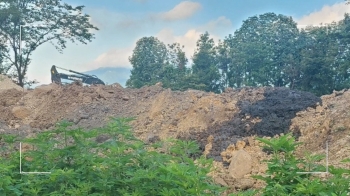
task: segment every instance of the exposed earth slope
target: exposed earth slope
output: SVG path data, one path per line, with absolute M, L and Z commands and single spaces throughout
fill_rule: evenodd
M 346 90 L 319 98 L 310 93 L 291 90 L 284 88 L 275 88 L 269 87 L 257 88 L 227 89 L 223 94 L 216 94 L 193 90 L 182 92 L 177 92 L 162 88 L 160 84 L 139 89 L 126 89 L 117 84 L 102 86 L 83 86 L 75 83 L 65 86 L 60 86 L 53 84 L 38 87 L 33 90 L 23 90 L 11 82 L 8 78 L 1 76 L 0 81 L 0 134 L 7 133 L 18 134 L 24 137 L 30 136 L 37 132 L 52 128 L 57 121 L 66 120 L 73 122 L 76 127 L 91 128 L 103 126 L 112 117 L 136 117 L 132 124 L 135 135 L 146 142 L 150 142 L 171 137 L 197 140 L 200 144 L 204 154 L 215 159 L 217 170 L 212 173 L 218 183 L 230 186 L 234 189 L 245 189 L 251 187 L 260 187 L 261 183 L 249 178 L 253 174 L 259 174 L 265 172 L 266 166 L 262 162 L 267 156 L 261 149 L 258 143 L 253 136 L 260 136 L 273 137 L 281 133 L 293 132 L 303 143 L 298 152 L 301 157 L 305 151 L 324 153 L 326 140 L 330 144 L 330 164 L 338 165 L 341 159 L 350 158 L 350 110 L 350 92 Z

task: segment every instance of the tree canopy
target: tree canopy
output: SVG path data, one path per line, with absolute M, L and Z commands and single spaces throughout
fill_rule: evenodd
M 192 82 L 190 86 L 192 88 L 207 91 L 218 92 L 220 88 L 220 77 L 219 72 L 216 61 L 216 53 L 215 44 L 213 39 L 209 37 L 209 33 L 207 32 L 202 34 L 197 42 L 197 48 L 195 52 L 193 57 L 192 74 Z
M 61 0 L 39 0 L 35 1 L 29 0 L 2 0 L 0 7 L 0 31 L 1 41 L 5 44 L 6 50 L 1 50 L 0 55 L 9 65 L 20 86 L 24 85 L 28 67 L 31 61 L 30 55 L 41 45 L 47 42 L 51 42 L 60 53 L 66 46 L 67 41 L 78 42 L 85 44 L 91 41 L 94 37 L 92 30 L 98 30 L 98 28 L 92 25 L 89 21 L 89 16 L 83 13 L 84 6 L 72 6 L 62 2 Z
M 131 57 L 128 58 L 133 67 L 131 71 L 131 75 L 129 79 L 126 84 L 127 87 L 138 88 L 147 85 L 153 85 L 159 82 L 166 88 L 171 88 L 175 90 L 184 90 L 188 88 L 187 86 L 188 74 L 190 70 L 186 66 L 188 60 L 186 56 L 182 46 L 178 43 L 167 45 L 160 41 L 156 38 L 151 36 L 152 37 L 144 37 L 138 40 L 134 49 Z
M 160 77 L 162 73 L 161 73 L 167 61 L 167 49 L 165 44 L 161 42 L 155 37 L 144 37 L 137 41 L 136 46 L 131 57 L 129 59 L 130 63 L 133 65 L 133 69 L 131 71 L 131 76 L 126 85 L 129 87 L 139 88 L 145 85 L 151 85 L 157 83 L 162 79 Z
M 289 85 L 288 74 L 285 70 L 292 65 L 290 61 L 294 58 L 296 45 L 295 42 L 298 35 L 298 30 L 294 21 L 289 17 L 272 13 L 267 13 L 257 16 L 251 17 L 244 21 L 242 26 L 234 34 L 233 42 L 235 42 L 235 46 L 237 49 L 232 57 L 231 69 L 236 71 L 243 70 L 241 74 L 242 82 L 236 85 L 239 87 L 243 85 L 246 86 L 284 86 Z
M 177 90 L 195 89 L 214 92 L 222 92 L 226 87 L 240 88 L 246 86 L 258 87 L 263 86 L 286 87 L 310 92 L 321 95 L 330 93 L 334 90 L 339 90 L 350 87 L 350 14 L 345 14 L 343 20 L 330 24 L 309 26 L 302 29 L 297 28 L 297 23 L 290 17 L 273 13 L 267 13 L 250 17 L 244 21 L 241 27 L 216 44 L 207 32 L 201 35 L 197 41 L 197 47 L 192 57 L 192 64 L 185 66 L 187 62 L 186 55 L 178 44 L 170 45 L 166 48 L 164 44 L 152 36 L 154 42 L 163 47 L 153 47 L 151 43 L 146 43 L 147 47 L 139 52 L 139 43 L 143 38 L 139 41 L 131 59 L 139 58 L 138 63 L 131 61 L 133 68 L 131 79 L 135 81 L 140 81 L 137 85 L 128 85 L 133 88 L 162 82 L 165 87 Z M 147 74 L 152 80 L 141 81 L 138 73 Z M 156 61 L 156 56 L 161 54 L 163 61 Z M 153 61 L 146 61 L 150 55 Z

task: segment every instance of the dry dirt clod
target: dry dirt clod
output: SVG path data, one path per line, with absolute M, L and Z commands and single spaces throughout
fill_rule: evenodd
M 250 178 L 241 178 L 243 179 L 236 180 L 234 185 L 236 189 L 240 190 L 241 191 L 246 190 L 254 186 L 255 180 Z
M 245 145 L 246 147 L 246 142 L 242 141 L 238 141 L 236 144 L 237 151 L 238 150 L 244 149 Z
M 12 113 L 16 118 L 23 119 L 27 118 L 31 113 L 32 112 L 28 109 L 24 107 L 18 106 L 12 108 Z
M 242 150 L 237 151 L 231 159 L 231 162 L 229 168 L 228 168 L 230 176 L 234 178 L 242 178 L 247 174 L 251 173 L 252 169 L 252 158 L 250 154 L 245 151 L 241 149 Z
M 216 183 L 221 185 L 227 187 L 228 185 L 224 179 L 220 177 L 214 177 L 214 180 Z

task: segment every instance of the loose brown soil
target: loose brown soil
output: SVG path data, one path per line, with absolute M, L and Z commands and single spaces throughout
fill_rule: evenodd
M 350 92 L 345 90 L 321 97 L 317 97 L 310 93 L 291 90 L 286 88 L 274 88 L 270 87 L 233 89 L 228 89 L 222 94 L 209 93 L 195 90 L 180 92 L 163 89 L 160 84 L 139 89 L 131 89 L 123 88 L 118 84 L 103 86 L 84 86 L 77 84 L 62 86 L 53 84 L 40 86 L 32 90 L 23 90 L 2 76 L 0 82 L 0 133 L 18 134 L 24 137 L 32 136 L 35 132 L 53 128 L 58 121 L 65 120 L 73 122 L 74 126 L 88 129 L 103 126 L 113 117 L 136 117 L 132 124 L 134 134 L 139 138 L 147 142 L 173 137 L 176 138 L 197 140 L 206 156 L 214 159 L 217 170 L 211 173 L 219 184 L 231 186 L 233 190 L 254 187 L 261 187 L 262 183 L 249 178 L 254 174 L 261 174 L 266 170 L 266 166 L 262 161 L 268 157 L 253 136 L 270 137 L 291 132 L 303 142 L 302 146 L 298 149 L 298 155 L 302 156 L 305 151 L 324 153 L 327 140 L 329 144 L 330 154 L 330 164 L 339 166 L 348 167 L 340 164 L 340 159 L 349 158 L 350 152 Z M 252 165 L 251 172 L 244 177 L 238 180 L 229 175 L 229 165 L 230 159 L 238 149 L 243 149 L 251 155 Z

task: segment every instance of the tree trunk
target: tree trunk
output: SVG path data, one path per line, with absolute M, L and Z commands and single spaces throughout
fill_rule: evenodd
M 24 80 L 23 82 L 24 78 L 24 77 L 22 73 L 21 72 L 21 68 L 20 66 L 17 70 L 18 78 L 18 85 L 22 87 L 23 89 L 24 85 Z

